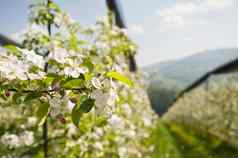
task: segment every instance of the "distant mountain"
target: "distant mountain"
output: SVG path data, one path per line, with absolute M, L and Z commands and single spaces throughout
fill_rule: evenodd
M 226 63 L 233 60 L 238 58 L 238 48 L 234 48 L 230 49 L 222 49 L 212 50 L 201 52 L 179 60 L 164 62 L 159 63 L 148 66 L 142 69 L 146 75 L 147 81 L 149 81 L 149 87 L 148 92 L 153 106 L 157 112 L 161 115 L 166 112 L 168 108 L 179 93 L 190 85 L 205 74 Z

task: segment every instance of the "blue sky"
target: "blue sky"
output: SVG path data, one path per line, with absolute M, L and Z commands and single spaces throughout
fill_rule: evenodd
M 181 58 L 203 50 L 223 48 L 238 47 L 238 9 L 238 0 L 148 0 L 120 0 L 120 1 L 128 27 L 129 34 L 139 46 L 139 53 L 137 56 L 137 61 L 140 66 L 151 64 L 156 62 L 174 59 Z M 27 19 L 27 8 L 28 0 L 1 0 L 0 9 L 1 14 L 0 17 L 0 32 L 9 35 L 24 29 Z M 56 0 L 64 10 L 69 12 L 73 18 L 81 22 L 82 25 L 89 25 L 94 24 L 97 16 L 102 16 L 106 14 L 106 8 L 104 0 Z

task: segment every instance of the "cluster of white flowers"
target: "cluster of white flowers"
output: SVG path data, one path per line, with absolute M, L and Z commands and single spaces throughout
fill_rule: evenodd
M 37 123 L 37 118 L 33 116 L 29 117 L 28 116 L 26 126 L 28 127 L 32 127 L 36 125 Z
M 25 131 L 19 135 L 6 133 L 1 137 L 1 143 L 8 146 L 10 148 L 17 148 L 23 146 L 29 146 L 33 144 L 34 142 L 34 136 L 33 132 L 27 131 Z
M 59 74 L 70 76 L 74 78 L 78 78 L 81 74 L 84 74 L 88 72 L 87 68 L 83 66 L 79 66 L 81 65 L 83 60 L 83 56 L 78 53 L 71 51 L 67 51 L 64 49 L 58 48 L 53 51 L 50 55 L 46 61 L 41 55 L 37 55 L 34 51 L 30 51 L 26 49 L 20 49 L 18 48 L 19 53 L 20 51 L 21 57 L 18 57 L 14 55 L 10 55 L 5 51 L 2 52 L 0 56 L 0 70 L 1 76 L 3 76 L 10 80 L 18 79 L 23 80 L 31 79 L 32 80 L 38 79 L 43 79 L 46 75 L 44 71 L 43 71 L 45 64 L 47 60 L 52 59 L 56 61 L 61 64 L 65 64 L 66 65 L 63 70 L 60 70 Z M 31 72 L 31 69 L 33 66 L 38 68 L 39 69 L 35 72 Z
M 102 84 L 98 78 L 94 77 L 93 77 L 91 81 L 93 86 L 97 89 L 101 89 L 102 88 Z
M 122 158 L 131 158 L 136 157 L 140 158 L 145 157 L 150 157 L 153 151 L 154 147 L 153 145 L 145 146 L 141 144 L 142 140 L 148 140 L 150 136 L 150 133 L 154 126 L 155 121 L 157 118 L 150 108 L 147 96 L 144 90 L 143 86 L 137 86 L 131 89 L 126 88 L 122 88 L 121 84 L 108 80 L 100 81 L 99 77 L 92 80 L 95 89 L 92 95 L 95 99 L 95 110 L 96 114 L 100 113 L 102 116 L 106 116 L 107 122 L 104 126 L 93 126 L 91 131 L 79 136 L 79 140 L 69 140 L 65 149 L 65 152 L 73 148 L 80 146 L 80 151 L 79 156 L 83 156 L 87 153 L 93 153 L 95 157 L 107 157 L 107 151 L 112 148 L 112 142 L 116 144 L 115 150 L 115 154 Z M 69 128 L 67 136 L 70 137 L 77 135 L 78 129 L 73 128 Z M 126 102 L 122 104 L 118 102 L 116 102 L 123 98 L 126 98 L 131 95 L 131 102 L 127 100 Z M 102 89 L 109 86 L 114 88 L 109 88 L 107 92 Z M 114 92 L 119 91 L 117 90 L 121 90 L 121 93 L 116 93 L 116 96 Z M 82 118 L 81 123 L 84 124 L 84 118 Z M 113 140 L 106 139 L 113 136 Z M 136 83 L 144 84 L 141 81 Z M 112 100 L 110 99 L 114 98 L 112 102 L 107 100 Z M 100 87 L 103 85 L 103 88 Z
M 19 57 L 19 58 L 13 55 L 10 55 L 6 52 L 2 52 L 0 56 L 0 70 L 1 76 L 2 76 L 10 80 L 19 79 L 19 80 L 23 80 L 32 79 L 32 80 L 36 79 L 40 79 L 44 78 L 45 74 L 42 70 L 44 66 L 44 61 L 42 57 L 36 54 L 32 51 L 29 51 L 25 49 L 19 49 L 20 54 L 21 52 L 21 57 Z M 36 73 L 30 72 L 30 70 L 32 66 L 35 66 L 39 68 Z
M 59 13 L 61 14 L 56 14 L 55 18 L 54 16 L 54 21 L 57 26 L 62 27 L 67 27 L 72 24 L 75 23 L 75 20 L 71 18 L 72 17 L 68 14 L 64 13 L 65 14 Z
M 60 115 L 62 102 L 62 97 L 59 95 L 55 96 L 53 96 L 53 97 L 49 99 L 49 103 L 51 107 L 51 116 L 56 117 L 59 113 Z
M 48 35 L 46 29 L 44 29 L 41 27 L 35 24 L 28 24 L 26 30 L 23 30 L 21 34 L 26 36 L 27 37 L 32 38 L 36 38 L 38 34 L 39 35 L 43 35 L 47 36 Z
M 24 64 L 22 61 L 18 60 L 16 56 L 4 56 L 2 55 L 0 59 L 0 66 L 1 76 L 3 76 L 11 80 L 18 79 L 22 80 L 26 80 L 27 78 L 26 73 L 28 72 L 29 66 Z
M 66 60 L 69 56 L 69 54 L 67 50 L 63 49 L 60 49 L 58 48 L 56 49 L 52 52 L 50 53 L 49 58 L 52 59 L 53 59 L 59 63 L 64 64 L 66 63 Z
M 59 73 L 60 74 L 68 76 L 75 78 L 77 78 L 82 74 L 84 74 L 88 72 L 88 70 L 86 67 L 82 66 L 81 65 L 83 61 L 83 55 L 77 52 L 73 51 L 67 51 L 66 49 L 60 48 L 56 48 L 49 54 L 48 59 L 49 60 L 51 59 L 61 64 L 63 64 L 65 65 L 62 71 L 61 69 Z
M 125 125 L 123 119 L 115 114 L 114 114 L 109 118 L 108 122 L 109 124 L 107 125 L 111 126 L 111 127 L 113 130 L 124 129 Z
M 94 79 L 91 81 L 95 82 L 93 84 L 97 89 L 92 92 L 92 98 L 96 99 L 95 100 L 95 108 L 96 114 L 106 114 L 110 116 L 113 110 L 114 110 L 114 106 L 116 102 L 118 99 L 118 97 L 116 89 L 112 89 L 112 88 L 107 91 L 102 90 L 104 89 L 99 89 L 102 85 L 98 79 Z
M 111 25 L 109 20 L 104 18 L 92 31 L 88 40 L 81 43 L 87 43 L 81 48 L 77 48 L 77 46 L 81 47 L 78 37 L 73 38 L 72 35 L 78 35 L 73 31 L 75 22 L 66 14 L 57 13 L 44 19 L 45 11 L 42 5 L 37 11 L 41 12 L 32 14 L 36 23 L 42 25 L 47 24 L 48 20 L 57 26 L 59 30 L 52 33 L 51 37 L 43 31 L 34 37 L 35 31 L 30 32 L 29 43 L 26 47 L 36 52 L 20 49 L 20 57 L 6 54 L 0 55 L 0 71 L 2 75 L 10 80 L 18 79 L 23 80 L 28 80 L 41 79 L 45 77 L 44 83 L 35 83 L 37 88 L 39 87 L 41 97 L 32 101 L 33 105 L 38 105 L 44 102 L 49 103 L 49 118 L 53 123 L 48 128 L 50 138 L 56 137 L 65 141 L 65 146 L 54 142 L 54 148 L 49 149 L 63 157 L 67 157 L 77 151 L 77 157 L 94 157 L 103 158 L 109 155 L 115 155 L 120 158 L 149 157 L 151 152 L 147 145 L 143 144 L 148 138 L 153 127 L 153 124 L 156 117 L 150 108 L 147 96 L 138 76 L 130 74 L 128 68 L 128 64 L 125 57 L 126 53 L 134 52 L 135 46 L 124 34 L 123 30 Z M 38 139 L 39 135 L 26 131 L 36 125 L 36 119 L 32 117 L 25 119 L 26 125 L 15 125 L 26 132 L 17 135 L 8 133 L 15 133 L 13 132 L 6 132 L 1 138 L 1 142 L 12 148 L 22 146 L 28 146 Z M 74 124 L 73 108 L 77 104 L 76 110 L 88 110 L 84 104 L 78 104 L 86 95 L 94 105 L 88 112 L 80 115 L 78 129 Z M 114 80 L 121 80 L 106 74 L 112 71 L 129 80 L 135 81 L 135 87 L 130 88 L 121 83 L 124 83 L 122 78 L 120 83 Z M 68 87 L 79 87 L 72 84 L 80 80 L 82 75 L 83 88 L 88 89 L 82 92 L 76 88 L 64 88 L 66 82 L 71 82 Z M 54 118 L 61 119 L 67 122 L 73 122 L 64 126 L 58 124 Z M 40 107 L 33 106 L 25 113 L 30 115 Z M 48 72 L 47 76 L 43 71 L 46 61 L 48 64 Z M 44 58 L 38 54 L 45 55 L 45 52 L 50 53 Z M 3 65 L 10 61 L 10 65 Z M 13 68 L 8 69 L 11 64 Z M 23 98 L 28 98 L 24 94 Z M 35 66 L 33 71 L 30 70 Z
M 78 78 L 81 74 L 84 74 L 89 71 L 88 70 L 86 67 L 68 67 L 64 68 L 64 71 L 63 71 L 65 75 L 70 76 L 74 78 Z

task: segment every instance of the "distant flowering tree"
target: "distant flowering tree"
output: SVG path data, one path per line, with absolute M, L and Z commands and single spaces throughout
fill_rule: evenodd
M 45 1 L 35 1 L 29 6 L 30 12 L 29 16 L 30 22 L 28 28 L 22 36 L 23 38 L 24 49 L 9 45 L 4 48 L 0 55 L 0 104 L 1 102 L 0 111 L 0 142 L 3 146 L 0 150 L 0 157 L 42 157 L 43 153 L 41 149 L 43 143 L 49 152 L 50 157 L 74 158 L 79 157 L 111 157 L 148 157 L 154 148 L 147 140 L 153 127 L 153 122 L 156 118 L 149 108 L 146 95 L 144 91 L 144 85 L 141 81 L 139 74 L 129 74 L 127 57 L 136 51 L 136 46 L 127 36 L 125 31 L 114 26 L 113 18 L 113 14 L 107 17 L 98 20 L 95 26 L 87 28 L 83 28 L 79 23 L 75 21 L 67 14 L 62 12 L 58 5 L 51 0 Z M 42 130 L 39 126 L 46 125 L 47 119 L 49 123 L 48 129 L 49 139 L 46 145 L 38 131 Z M 46 158 L 49 155 L 45 153 Z

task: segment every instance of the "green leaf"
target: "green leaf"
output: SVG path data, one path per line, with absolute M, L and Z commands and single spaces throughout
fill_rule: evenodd
M 49 8 L 54 10 L 58 13 L 60 13 L 60 11 L 61 11 L 59 6 L 55 3 L 51 2 L 50 4 L 49 2 Z
M 3 100 L 7 100 L 7 97 L 5 95 L 5 89 L 2 87 L 0 87 L 0 96 Z
M 92 72 L 94 69 L 94 65 L 93 64 L 89 58 L 88 58 L 84 60 L 83 65 L 83 66 L 87 67 L 90 72 Z
M 128 85 L 130 87 L 134 86 L 133 85 L 132 81 L 123 75 L 120 74 L 120 73 L 113 71 L 106 73 L 106 76 L 117 80 L 123 83 Z
M 39 121 L 39 126 L 43 125 L 43 124 L 45 121 L 49 113 L 50 109 L 50 105 L 48 103 L 45 103 L 41 104 L 38 108 L 37 112 L 37 116 Z
M 84 113 L 86 113 L 90 112 L 94 105 L 95 100 L 91 98 L 86 97 L 88 96 L 83 95 L 82 97 L 81 95 L 80 101 L 79 103 L 75 105 L 72 111 L 71 116 L 72 121 L 74 124 L 74 125 L 78 127 L 80 120 Z
M 96 126 L 101 127 L 107 124 L 107 117 L 103 116 L 99 117 L 98 117 L 96 121 Z
M 89 43 L 84 40 L 79 40 L 78 43 L 80 45 L 85 45 Z
M 63 88 L 69 89 L 82 88 L 84 85 L 84 80 L 82 79 L 70 79 L 65 81 L 64 81 L 61 83 Z
M 91 110 L 95 104 L 95 100 L 91 98 L 83 98 L 82 100 L 81 98 L 80 104 L 79 111 L 83 113 L 87 113 L 91 111 Z
M 21 56 L 21 52 L 16 46 L 12 45 L 7 45 L 3 47 L 9 51 L 9 53 L 13 53 L 12 54 L 17 56 L 20 57 Z
M 78 39 L 76 35 L 72 34 L 70 37 L 69 43 L 71 48 L 75 50 L 79 49 L 78 48 Z
M 79 106 L 76 104 L 72 110 L 71 117 L 72 121 L 76 127 L 78 127 L 81 117 L 83 113 L 81 111 L 80 113 Z
M 30 67 L 29 72 L 32 73 L 37 73 L 40 68 L 38 66 L 34 65 Z
M 44 79 L 42 80 L 43 84 L 47 87 L 50 86 L 56 77 L 54 76 L 49 76 L 49 75 Z
M 28 102 L 34 100 L 35 99 L 39 99 L 37 98 L 41 97 L 42 94 L 39 92 L 33 92 L 28 94 L 27 94 L 26 98 L 25 96 L 24 102 Z
M 18 92 L 16 92 L 13 96 L 12 98 L 13 102 L 13 103 L 18 104 L 20 104 L 22 100 L 21 101 L 22 93 Z

